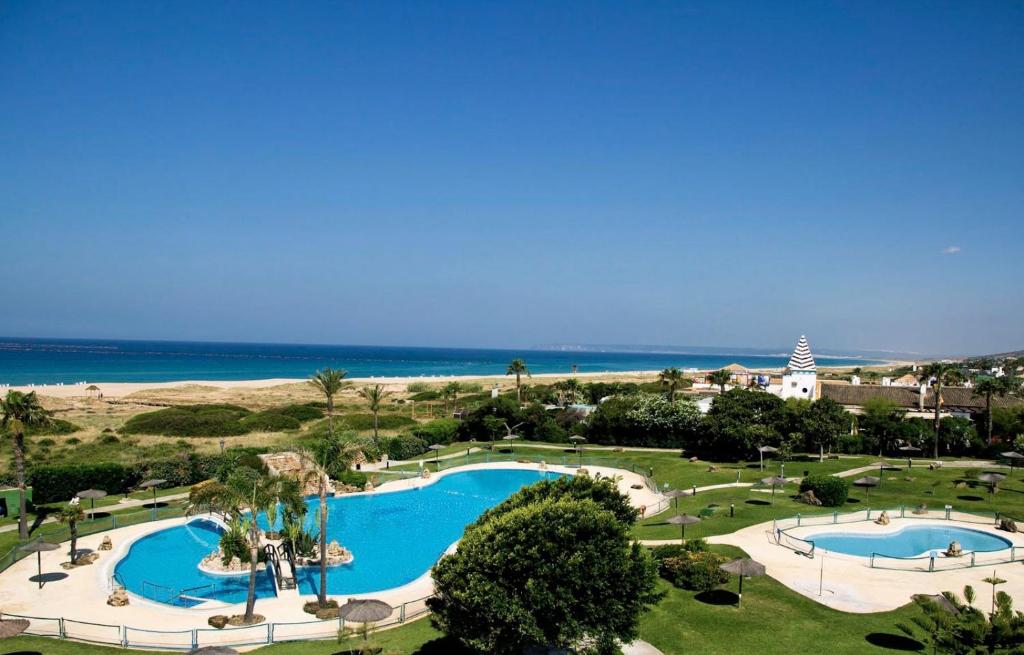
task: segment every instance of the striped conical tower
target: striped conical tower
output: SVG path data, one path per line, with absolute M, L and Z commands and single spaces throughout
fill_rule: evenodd
M 816 396 L 816 366 L 806 337 L 802 335 L 799 340 L 795 349 L 784 372 L 781 396 L 783 399 L 792 398 L 800 398 L 813 400 Z

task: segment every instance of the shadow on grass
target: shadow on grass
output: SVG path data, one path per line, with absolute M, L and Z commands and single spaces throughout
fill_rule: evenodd
M 862 502 L 859 498 L 850 497 L 849 496 L 845 502 L 848 504 L 858 504 Z
M 168 503 L 160 501 L 158 501 L 155 505 L 156 508 L 163 508 L 168 506 Z M 154 503 L 150 502 L 145 504 L 141 505 L 142 508 L 149 509 L 154 509 Z
M 749 499 L 745 501 L 745 504 L 759 506 L 767 506 L 771 505 L 770 501 L 763 500 L 757 499 Z
M 984 501 L 984 497 L 980 496 L 972 495 L 961 495 L 957 496 L 957 500 L 968 501 L 973 502 Z
M 723 589 L 716 589 L 697 593 L 694 597 L 694 599 L 705 604 L 719 606 L 736 605 L 739 600 L 738 595 L 731 591 Z
M 8 651 L 2 655 L 42 655 L 42 653 L 38 651 Z
M 924 650 L 925 646 L 920 642 L 916 640 L 902 635 L 887 633 L 870 633 L 865 637 L 866 641 L 875 646 L 889 650 L 908 651 L 915 652 Z

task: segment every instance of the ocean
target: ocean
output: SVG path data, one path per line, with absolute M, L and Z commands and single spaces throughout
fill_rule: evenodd
M 349 377 L 481 375 L 502 375 L 511 358 L 525 358 L 531 373 L 570 373 L 574 363 L 579 372 L 607 372 L 663 369 L 669 367 L 711 369 L 737 362 L 748 367 L 784 367 L 789 356 L 741 354 L 700 354 L 534 350 L 275 344 L 0 338 L 0 385 L 15 385 L 90 382 L 160 382 L 190 380 L 239 380 L 281 378 L 307 378 L 318 369 L 330 367 L 348 370 Z M 821 357 L 816 360 L 819 366 L 870 365 L 878 360 Z

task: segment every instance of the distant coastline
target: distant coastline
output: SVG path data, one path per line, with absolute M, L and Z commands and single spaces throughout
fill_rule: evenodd
M 720 353 L 714 354 L 453 348 L 138 341 L 0 338 L 0 385 L 20 386 L 89 383 L 242 382 L 305 379 L 316 370 L 328 366 L 347 370 L 351 378 L 391 378 L 414 379 L 502 376 L 509 361 L 517 356 L 527 360 L 531 373 L 568 375 L 575 369 L 578 374 L 639 373 L 674 367 L 683 369 L 712 370 L 736 363 L 752 369 L 779 369 L 787 365 L 788 355 Z M 851 357 L 822 356 L 816 359 L 820 367 L 885 365 L 887 360 Z

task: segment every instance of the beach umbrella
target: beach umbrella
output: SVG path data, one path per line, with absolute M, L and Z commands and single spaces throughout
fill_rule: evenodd
M 12 638 L 24 632 L 30 625 L 29 621 L 24 619 L 4 619 L 0 621 L 0 639 Z
M 91 501 L 90 514 L 90 518 L 94 518 L 95 500 L 108 496 L 107 491 L 95 489 L 86 489 L 88 490 L 81 491 L 76 494 L 79 498 L 89 499 Z
M 1013 451 L 1001 453 L 1001 456 L 1009 461 L 1010 465 L 1010 474 L 1012 478 L 1012 475 L 1014 466 L 1022 460 L 1024 460 L 1024 455 Z
M 978 476 L 978 480 L 986 483 L 990 485 L 990 492 L 994 493 L 999 482 L 1006 478 L 1006 475 L 994 472 L 986 472 Z
M 684 513 L 684 514 L 671 517 L 665 521 L 668 523 L 675 525 L 680 525 L 681 529 L 681 540 L 685 542 L 685 526 L 699 523 L 702 520 L 698 517 L 689 515 Z
M 907 455 L 908 469 L 912 468 L 912 460 L 911 458 L 913 453 L 921 453 L 921 448 L 911 445 L 906 445 L 898 448 L 899 451 Z
M 675 508 L 678 509 L 678 498 L 689 494 L 686 491 L 678 489 L 673 489 L 668 491 L 664 492 L 663 497 L 674 499 Z
M 205 646 L 207 647 L 202 647 L 189 651 L 189 655 L 238 655 L 238 650 L 224 646 Z
M 25 552 L 37 552 L 37 580 L 40 590 L 43 585 L 41 570 L 41 553 L 45 551 L 52 551 L 58 549 L 60 545 L 47 542 L 40 540 L 33 541 L 18 547 L 18 550 Z
M 586 441 L 586 438 L 580 435 L 574 435 L 568 438 L 573 442 L 580 459 L 580 466 L 582 466 L 582 460 L 583 450 L 581 444 Z
M 883 475 L 885 470 L 899 470 L 899 468 L 890 466 L 889 463 L 883 460 L 873 463 L 873 466 L 879 466 L 879 486 L 881 486 Z
M 165 484 L 168 480 L 160 479 L 150 479 L 145 481 L 144 481 L 138 485 L 140 489 L 145 489 L 150 488 L 153 492 L 153 516 L 155 521 L 157 514 L 157 503 L 156 498 L 157 488 L 161 485 Z
M 510 452 L 514 452 L 514 449 L 512 443 L 515 440 L 520 438 L 520 435 L 509 434 L 502 437 L 502 439 L 509 442 Z
M 780 486 L 787 484 L 787 479 L 783 477 L 779 476 L 771 476 L 761 480 L 762 484 L 771 485 L 772 491 L 772 504 L 774 503 L 775 489 L 777 485 Z
M 383 601 L 372 599 L 351 599 L 339 608 L 339 615 L 343 620 L 365 624 L 377 622 L 387 618 L 393 613 L 393 608 Z
M 744 577 L 758 577 L 766 574 L 766 569 L 764 565 L 748 558 L 740 558 L 721 565 L 719 569 L 738 576 L 739 580 L 738 605 L 741 603 L 743 582 Z
M 867 476 L 858 479 L 853 482 L 854 485 L 865 489 L 867 499 L 869 499 L 869 492 L 870 488 L 879 486 L 880 482 L 879 478 L 871 476 Z
M 762 446 L 758 448 L 760 459 L 760 470 L 764 471 L 763 470 L 763 462 L 765 454 L 772 454 L 777 452 L 779 450 L 777 448 L 770 446 Z
M 435 464 L 439 464 L 439 451 L 446 446 L 439 444 L 432 444 L 427 448 L 435 452 Z

